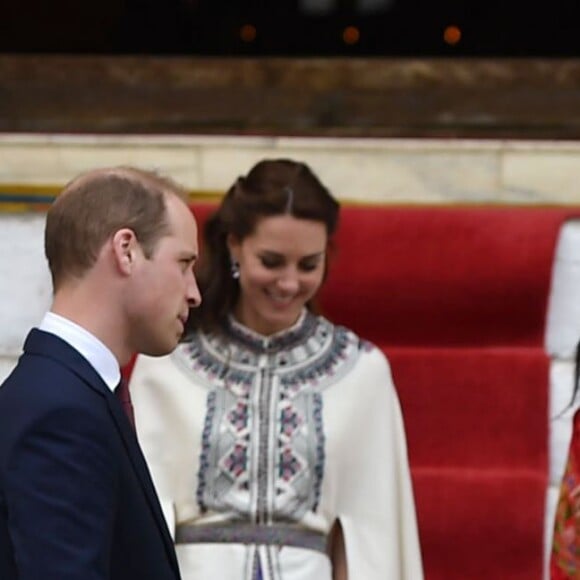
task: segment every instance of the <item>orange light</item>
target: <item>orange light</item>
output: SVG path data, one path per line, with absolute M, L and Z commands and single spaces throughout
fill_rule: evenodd
M 244 24 L 240 29 L 240 37 L 242 41 L 248 43 L 252 42 L 256 39 L 257 31 L 255 26 L 251 24 Z
M 454 25 L 450 25 L 445 28 L 443 35 L 443 38 L 446 43 L 450 45 L 455 45 L 459 43 L 461 39 L 462 34 L 460 28 Z
M 353 45 L 357 43 L 360 39 L 360 32 L 358 28 L 354 26 L 349 26 L 344 29 L 342 36 L 343 40 L 345 44 Z

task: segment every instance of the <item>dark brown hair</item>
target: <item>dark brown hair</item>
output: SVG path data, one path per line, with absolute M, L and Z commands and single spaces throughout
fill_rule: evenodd
M 339 213 L 339 204 L 309 167 L 304 163 L 286 159 L 275 159 L 259 161 L 246 176 L 239 177 L 226 194 L 216 212 L 207 220 L 204 228 L 201 257 L 197 270 L 197 279 L 203 298 L 200 308 L 191 311 L 188 326 L 188 332 L 200 326 L 206 330 L 214 330 L 220 326 L 236 304 L 239 293 L 239 283 L 231 276 L 231 265 L 227 242 L 228 235 L 232 235 L 240 241 L 254 232 L 258 220 L 265 217 L 288 214 L 297 218 L 317 221 L 325 225 L 329 240 L 337 228 Z
M 126 228 L 133 230 L 147 257 L 152 255 L 158 240 L 169 232 L 169 227 L 165 199 L 165 195 L 176 195 L 186 201 L 186 192 L 173 181 L 154 172 L 130 167 L 96 169 L 82 174 L 67 184 L 48 211 L 45 230 L 45 249 L 55 292 L 66 277 L 81 277 L 94 263 L 105 242 L 119 229 Z

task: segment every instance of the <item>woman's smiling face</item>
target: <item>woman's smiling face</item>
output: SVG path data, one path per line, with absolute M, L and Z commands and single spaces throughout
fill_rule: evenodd
M 240 295 L 234 311 L 236 318 L 253 331 L 267 336 L 288 328 L 297 321 L 305 304 L 316 294 L 324 277 L 327 241 L 327 233 L 324 223 L 312 220 L 301 219 L 285 214 L 258 219 L 254 232 L 242 240 L 238 240 L 231 236 L 228 243 L 232 258 L 239 264 Z

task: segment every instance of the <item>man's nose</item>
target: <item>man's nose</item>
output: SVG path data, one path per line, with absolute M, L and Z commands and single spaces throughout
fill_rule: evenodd
M 187 299 L 189 306 L 193 308 L 198 307 L 201 303 L 202 299 L 200 291 L 194 274 L 192 272 L 191 278 L 188 282 L 187 287 Z

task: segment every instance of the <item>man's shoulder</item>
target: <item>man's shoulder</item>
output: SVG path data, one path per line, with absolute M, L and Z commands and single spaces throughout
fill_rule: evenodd
M 101 381 L 87 361 L 76 361 L 72 364 L 58 356 L 53 356 L 49 353 L 32 352 L 25 349 L 14 368 L 8 376 L 0 386 L 0 407 L 9 408 L 13 405 L 18 406 L 25 404 L 30 410 L 65 405 L 92 405 L 96 394 L 105 392 L 106 388 L 103 383 L 103 388 L 94 388 L 95 383 Z M 92 380 L 87 380 L 87 376 L 92 378 L 93 374 L 96 378 Z

